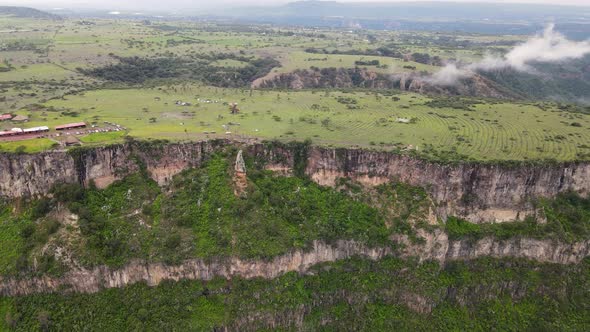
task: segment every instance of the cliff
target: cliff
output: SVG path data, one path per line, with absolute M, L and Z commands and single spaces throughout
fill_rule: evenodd
M 451 85 L 437 84 L 430 76 L 414 73 L 395 73 L 387 75 L 374 72 L 361 68 L 324 68 L 315 70 L 303 70 L 299 69 L 289 73 L 275 74 L 270 74 L 265 78 L 259 79 L 251 85 L 255 88 L 309 89 L 328 88 L 363 88 L 383 90 L 388 89 L 396 89 L 424 94 L 450 96 L 472 96 L 505 99 L 518 99 L 523 97 L 476 73 L 469 77 L 465 77 Z
M 187 168 L 201 166 L 213 153 L 223 151 L 233 153 L 231 149 L 238 147 L 256 163 L 283 174 L 306 175 L 320 185 L 335 186 L 338 178 L 346 177 L 368 186 L 374 186 L 392 181 L 399 181 L 426 188 L 439 218 L 451 215 L 460 216 L 475 222 L 502 221 L 521 219 L 530 214 L 537 214 L 530 201 L 537 197 L 550 197 L 567 190 L 574 190 L 583 195 L 588 195 L 590 188 L 590 163 L 570 163 L 539 165 L 500 165 L 471 163 L 443 164 L 392 153 L 354 149 L 332 149 L 301 144 L 250 144 L 227 141 L 207 141 L 184 144 L 152 144 L 137 142 L 100 148 L 73 150 L 69 152 L 49 152 L 31 155 L 5 154 L 0 160 L 0 194 L 12 198 L 46 195 L 52 186 L 61 182 L 88 184 L 92 181 L 99 187 L 106 187 L 114 181 L 135 172 L 145 172 L 161 185 L 169 183 L 173 176 Z M 551 263 L 575 264 L 590 255 L 590 241 L 569 244 L 551 240 L 518 237 L 504 240 L 488 237 L 477 240 L 451 240 L 441 229 L 430 232 L 418 229 L 418 235 L 424 239 L 423 243 L 414 244 L 404 235 L 393 236 L 393 240 L 401 245 L 395 251 L 390 248 L 370 248 L 352 241 L 338 241 L 332 245 L 316 241 L 310 251 L 295 251 L 269 260 L 244 260 L 234 257 L 209 260 L 193 259 L 176 266 L 136 260 L 119 269 L 100 266 L 92 269 L 74 268 L 58 279 L 47 276 L 23 279 L 0 276 L 0 294 L 9 296 L 46 292 L 70 291 L 91 293 L 107 288 L 121 287 L 138 282 L 156 285 L 165 280 L 209 280 L 215 277 L 274 278 L 290 271 L 306 273 L 313 265 L 361 256 L 376 260 L 388 255 L 417 258 L 422 261 L 435 260 L 443 264 L 451 260 L 467 260 L 485 256 L 522 258 Z
M 63 151 L 54 151 L 35 154 L 2 154 L 0 161 L 0 196 L 12 198 L 46 195 L 56 183 L 79 183 L 87 185 L 90 181 L 94 181 L 98 188 L 103 188 L 125 176 L 139 171 L 143 167 L 157 183 L 162 185 L 168 182 L 174 175 L 189 167 L 198 167 L 207 155 L 215 150 L 215 142 L 199 142 L 192 144 L 166 144 L 145 146 L 140 143 L 76 150 L 70 153 Z
M 562 192 L 572 190 L 585 197 L 590 193 L 590 163 L 532 164 L 510 165 L 470 163 L 447 164 L 432 162 L 409 156 L 392 153 L 357 149 L 332 149 L 317 147 L 311 147 L 305 157 L 305 174 L 320 185 L 333 186 L 338 178 L 346 177 L 368 186 L 374 186 L 394 181 L 398 181 L 425 188 L 434 202 L 437 216 L 444 219 L 449 216 L 457 216 L 473 222 L 499 222 L 523 220 L 528 216 L 543 218 L 542 211 L 535 211 L 532 201 L 539 197 L 551 198 Z M 263 146 L 255 146 L 253 151 L 254 155 L 262 155 L 271 162 L 268 168 L 288 174 L 297 163 L 292 152 L 282 147 L 267 148 Z
M 67 291 L 93 293 L 105 288 L 123 287 L 135 283 L 144 281 L 151 286 L 157 285 L 164 280 L 210 280 L 215 277 L 222 277 L 230 279 L 233 275 L 245 278 L 254 278 L 258 277 L 270 279 L 291 271 L 297 271 L 303 273 L 313 265 L 324 262 L 331 262 L 359 255 L 374 259 L 378 259 L 392 252 L 388 249 L 368 248 L 350 241 L 339 241 L 335 247 L 319 242 L 315 242 L 312 250 L 305 252 L 297 251 L 277 257 L 270 261 L 251 261 L 234 258 L 209 262 L 199 259 L 189 260 L 178 266 L 170 266 L 160 263 L 147 263 L 140 261 L 135 261 L 118 270 L 103 266 L 90 270 L 83 269 L 67 272 L 65 276 L 58 278 L 45 277 L 24 279 L 13 279 L 0 277 L 0 295 L 12 296 L 44 292 Z
M 435 211 L 438 217 L 444 219 L 448 216 L 457 216 L 473 222 L 497 222 L 521 220 L 530 215 L 536 215 L 542 218 L 542 212 L 534 210 L 532 200 L 539 197 L 551 198 L 562 192 L 572 190 L 586 197 L 590 192 L 590 163 L 573 163 L 525 165 L 501 165 L 472 163 L 444 164 L 426 161 L 406 155 L 357 149 L 335 149 L 319 147 L 304 148 L 279 144 L 249 144 L 227 141 L 207 141 L 194 143 L 150 145 L 135 143 L 68 152 L 48 152 L 30 155 L 3 154 L 0 159 L 0 196 L 11 198 L 46 195 L 56 183 L 88 183 L 93 180 L 98 187 L 105 187 L 118 179 L 143 169 L 161 185 L 168 183 L 174 175 L 189 167 L 198 167 L 213 153 L 229 146 L 238 145 L 257 160 L 263 160 L 266 168 L 286 174 L 303 172 L 318 184 L 332 186 L 339 177 L 347 177 L 369 186 L 398 181 L 425 188 L 435 205 Z
M 576 243 L 566 243 L 554 240 L 517 237 L 502 240 L 491 237 L 487 237 L 477 240 L 470 239 L 450 240 L 445 232 L 436 229 L 432 234 L 419 228 L 418 233 L 426 242 L 418 244 L 411 243 L 406 236 L 400 235 L 394 237 L 395 241 L 403 245 L 398 253 L 401 257 L 417 257 L 421 260 L 436 260 L 442 264 L 454 260 L 470 260 L 482 257 L 507 258 L 507 257 L 528 259 L 546 263 L 571 264 L 578 263 L 590 254 L 590 240 Z
M 448 260 L 471 259 L 483 256 L 525 258 L 543 262 L 565 264 L 578 263 L 584 258 L 590 255 L 590 241 L 572 244 L 559 243 L 546 240 L 524 239 L 514 239 L 503 241 L 488 238 L 472 243 L 461 241 L 449 241 L 445 234 L 438 232 L 434 234 L 424 234 L 427 241 L 426 245 L 412 245 L 403 238 L 397 239 L 406 245 L 401 252 L 395 252 L 389 248 L 370 248 L 351 241 L 339 241 L 333 246 L 316 240 L 309 252 L 296 251 L 275 258 L 270 261 L 243 260 L 234 258 L 206 261 L 198 259 L 188 260 L 177 266 L 171 266 L 160 263 L 148 263 L 141 261 L 135 261 L 118 270 L 103 266 L 92 269 L 81 269 L 69 271 L 62 278 L 43 277 L 20 279 L 0 277 L 0 296 L 14 296 L 38 293 L 69 292 L 94 293 L 106 288 L 117 288 L 140 282 L 145 282 L 152 287 L 166 280 L 210 280 L 216 277 L 230 278 L 237 276 L 244 278 L 260 278 L 271 279 L 292 271 L 305 274 L 312 265 L 360 256 L 375 260 L 394 254 L 404 257 L 417 257 L 422 260 L 436 260 L 443 264 Z

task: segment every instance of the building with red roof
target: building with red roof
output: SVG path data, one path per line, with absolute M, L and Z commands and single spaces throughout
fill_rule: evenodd
M 88 125 L 84 122 L 80 122 L 78 123 L 73 123 L 56 126 L 55 129 L 59 131 L 66 130 L 76 129 L 80 128 L 84 128 Z
M 8 113 L 6 114 L 4 114 L 0 115 L 0 121 L 2 121 L 11 120 L 13 117 L 13 115 Z

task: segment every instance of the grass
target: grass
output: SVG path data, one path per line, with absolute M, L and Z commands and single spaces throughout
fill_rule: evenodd
M 552 158 L 559 160 L 579 159 L 590 152 L 587 143 L 590 139 L 590 115 L 563 112 L 550 105 L 542 109 L 533 104 L 501 102 L 485 102 L 472 106 L 469 112 L 448 107 L 434 108 L 425 105 L 430 99 L 421 95 L 408 93 L 393 95 L 359 92 L 353 93 L 309 91 L 291 92 L 256 91 L 213 88 L 195 85 L 180 85 L 150 89 L 100 90 L 48 102 L 46 106 L 55 108 L 57 112 L 46 112 L 47 116 L 37 113 L 23 112 L 32 115 L 30 125 L 54 125 L 81 120 L 100 125 L 105 120 L 128 127 L 130 136 L 146 139 L 163 138 L 175 140 L 191 140 L 211 137 L 242 136 L 286 140 L 311 138 L 315 143 L 342 146 L 355 145 L 388 149 L 411 146 L 421 152 L 445 152 L 450 151 L 478 160 L 532 160 Z M 338 96 L 356 99 L 359 109 L 351 109 L 338 101 Z M 225 102 L 238 102 L 242 114 L 231 115 Z M 61 114 L 61 109 L 79 112 L 78 117 L 69 117 Z M 176 100 L 191 102 L 193 106 L 181 107 L 175 105 Z M 397 122 L 398 118 L 415 119 L 409 124 Z M 575 122 L 580 123 L 581 127 L 571 126 Z M 205 103 L 206 99 L 219 102 Z
M 53 80 L 57 81 L 64 80 L 71 80 L 75 78 L 79 78 L 80 74 L 72 71 L 66 70 L 53 64 L 36 64 L 32 65 L 26 65 L 26 67 L 18 67 L 13 70 L 8 72 L 0 73 L 0 82 L 13 81 L 48 81 Z
M 118 132 L 95 133 L 83 137 L 80 139 L 83 143 L 94 144 L 104 144 L 122 142 L 126 132 L 120 131 Z
M 411 61 L 405 61 L 401 59 L 388 57 L 374 56 L 350 55 L 316 54 L 301 52 L 292 52 L 277 72 L 290 72 L 296 69 L 307 69 L 312 66 L 320 68 L 329 68 L 333 67 L 340 68 L 356 68 L 355 61 L 369 61 L 378 60 L 381 65 L 387 65 L 387 68 L 378 68 L 374 66 L 358 66 L 365 67 L 373 71 L 385 74 L 426 71 L 427 72 L 433 72 L 438 70 L 438 67 L 423 64 Z M 414 70 L 403 67 L 410 66 L 417 67 Z
M 36 139 L 32 139 L 19 141 L 5 142 L 0 142 L 0 152 L 16 152 L 35 153 L 45 151 L 50 149 L 59 143 L 52 140 L 43 138 L 38 138 Z

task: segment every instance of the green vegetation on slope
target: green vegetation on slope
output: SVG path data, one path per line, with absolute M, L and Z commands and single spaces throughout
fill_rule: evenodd
M 100 265 L 119 267 L 134 259 L 177 264 L 186 259 L 236 257 L 267 260 L 296 249 L 308 250 L 316 239 L 333 244 L 337 240 L 354 240 L 371 247 L 387 247 L 395 244 L 389 239 L 392 234 L 406 234 L 416 244 L 424 240 L 416 235 L 416 228 L 432 229 L 441 226 L 452 239 L 478 239 L 488 236 L 504 239 L 523 237 L 551 239 L 569 243 L 587 240 L 590 236 L 590 199 L 584 199 L 573 193 L 565 193 L 552 200 L 540 200 L 537 204 L 539 211 L 544 211 L 547 220 L 545 224 L 531 218 L 525 221 L 494 224 L 473 224 L 450 216 L 444 226 L 428 225 L 429 211 L 432 204 L 425 189 L 398 183 L 383 185 L 370 189 L 346 179 L 338 179 L 336 188 L 322 187 L 302 177 L 282 177 L 261 169 L 261 161 L 248 159 L 247 189 L 240 195 L 234 195 L 233 168 L 228 160 L 233 160 L 236 151 L 228 150 L 213 156 L 200 168 L 186 170 L 175 177 L 169 187 L 161 188 L 147 176 L 145 167 L 138 162 L 139 172 L 116 182 L 105 189 L 98 189 L 92 185 L 86 190 L 76 184 L 58 185 L 53 189 L 52 198 L 44 198 L 31 202 L 21 202 L 16 213 L 3 209 L 0 234 L 8 246 L 3 247 L 3 274 L 47 274 L 58 275 L 75 265 L 89 267 Z M 57 248 L 66 253 L 71 260 L 65 264 L 47 248 Z M 305 159 L 305 144 L 291 148 L 301 149 L 300 158 Z M 156 145 L 148 145 L 149 149 L 157 149 Z
M 4 275 L 15 270 L 21 249 L 23 246 L 23 241 L 21 237 L 21 231 L 23 227 L 23 221 L 13 218 L 9 210 L 9 206 L 0 200 L 0 243 L 3 243 L 0 247 L 0 274 Z
M 203 82 L 213 86 L 232 87 L 249 87 L 254 80 L 267 74 L 273 68 L 280 64 L 271 58 L 254 59 L 229 53 L 225 54 L 194 55 L 191 59 L 172 57 L 149 58 L 129 57 L 116 57 L 119 63 L 87 70 L 79 69 L 82 73 L 111 81 L 133 83 L 143 83 L 148 80 L 161 79 L 183 79 Z M 243 62 L 246 66 L 236 67 L 220 67 L 216 65 L 218 61 L 233 60 Z
M 13 243 L 2 258 L 6 263 L 6 274 L 22 273 L 35 274 L 60 274 L 68 268 L 53 257 L 52 251 L 42 249 L 59 247 L 74 261 L 67 263 L 88 267 L 104 264 L 111 266 L 121 266 L 133 258 L 176 264 L 185 259 L 235 257 L 258 259 L 269 259 L 296 249 L 308 250 L 315 239 L 331 243 L 341 239 L 355 240 L 370 246 L 388 246 L 393 243 L 387 237 L 398 228 L 388 226 L 390 215 L 372 205 L 372 201 L 361 192 L 354 195 L 318 185 L 304 178 L 275 176 L 272 172 L 259 170 L 253 164 L 249 167 L 246 192 L 241 196 L 234 196 L 233 169 L 227 161 L 235 156 L 229 151 L 227 155 L 215 154 L 202 168 L 186 170 L 174 178 L 170 186 L 162 189 L 146 175 L 142 165 L 139 172 L 114 183 L 105 189 L 97 189 L 92 183 L 87 190 L 76 184 L 61 184 L 52 189 L 52 198 L 45 198 L 28 203 L 26 213 L 14 216 L 6 211 L 8 218 L 1 227 L 6 242 Z M 402 225 L 409 216 L 419 220 L 410 211 L 396 217 L 396 225 Z M 402 192 L 399 186 L 381 186 L 393 197 Z M 33 268 L 33 261 L 42 259 L 46 264 Z M 406 203 L 400 197 L 397 209 L 403 209 Z M 26 231 L 21 231 L 23 225 L 27 225 Z
M 237 277 L 229 280 L 165 282 L 153 288 L 138 284 L 120 289 L 108 289 L 95 294 L 74 294 L 64 295 L 44 294 L 0 299 L 0 309 L 6 325 L 17 331 L 28 331 L 43 328 L 51 330 L 178 330 L 207 331 L 225 326 L 235 330 L 265 330 L 270 329 L 299 330 L 416 331 L 450 331 L 454 330 L 485 331 L 496 330 L 563 331 L 586 330 L 590 323 L 590 261 L 586 260 L 577 266 L 562 266 L 519 260 L 480 259 L 472 262 L 453 262 L 441 269 L 436 263 L 419 264 L 388 257 L 378 262 L 355 259 L 316 266 L 308 276 L 289 273 L 273 280 L 247 280 Z
M 386 245 L 388 233 L 384 221 L 379 215 L 377 210 L 350 198 L 329 188 L 323 188 L 296 177 L 275 177 L 269 172 L 261 172 L 250 175 L 251 184 L 245 199 L 235 198 L 228 173 L 228 164 L 218 157 L 210 161 L 205 172 L 198 170 L 185 172 L 172 187 L 176 189 L 170 198 L 163 201 L 164 210 L 163 217 L 172 221 L 180 226 L 192 226 L 195 232 L 196 242 L 196 255 L 205 257 L 230 255 L 252 258 L 268 258 L 284 253 L 291 249 L 300 249 L 309 248 L 313 240 L 320 239 L 331 242 L 340 239 L 355 239 L 370 245 Z

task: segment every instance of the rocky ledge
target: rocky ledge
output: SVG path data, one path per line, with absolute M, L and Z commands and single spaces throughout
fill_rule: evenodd
M 215 277 L 230 278 L 238 276 L 244 278 L 261 278 L 272 279 L 289 272 L 307 273 L 311 267 L 317 264 L 336 261 L 358 256 L 376 260 L 388 255 L 398 255 L 405 258 L 417 257 L 421 260 L 436 260 L 443 264 L 449 260 L 472 259 L 485 256 L 500 258 L 509 257 L 530 259 L 548 263 L 569 264 L 578 263 L 590 254 L 590 241 L 569 244 L 548 240 L 541 240 L 522 238 L 499 241 L 489 237 L 478 241 L 450 241 L 442 231 L 431 233 L 422 232 L 427 244 L 413 245 L 403 236 L 396 239 L 403 244 L 401 251 L 395 251 L 390 248 L 370 248 L 352 241 L 339 241 L 333 245 L 317 241 L 313 243 L 312 249 L 308 251 L 295 251 L 275 258 L 269 261 L 259 260 L 245 260 L 237 258 L 210 260 L 195 259 L 186 261 L 179 265 L 173 266 L 160 263 L 148 263 L 136 260 L 119 269 L 102 266 L 92 269 L 82 269 L 69 271 L 61 278 L 44 277 L 28 278 L 18 278 L 0 277 L 0 296 L 17 296 L 37 293 L 68 292 L 94 293 L 103 289 L 122 287 L 143 281 L 153 287 L 166 280 L 210 280 Z

